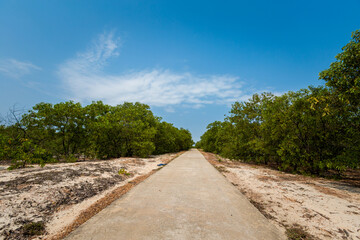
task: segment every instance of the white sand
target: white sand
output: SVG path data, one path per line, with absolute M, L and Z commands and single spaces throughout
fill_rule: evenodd
M 232 166 L 231 163 L 227 166 L 221 165 L 227 170 L 223 173 L 226 178 L 236 186 L 250 199 L 264 207 L 263 211 L 271 216 L 271 221 L 277 225 L 285 231 L 285 226 L 289 227 L 299 225 L 307 232 L 320 239 L 360 239 L 360 189 L 356 187 L 347 186 L 337 181 L 293 175 L 253 165 L 245 164 L 237 164 Z
M 11 238 L 15 238 L 24 239 L 20 236 L 19 232 L 24 223 L 41 221 L 45 222 L 47 235 L 38 238 L 45 239 L 59 232 L 65 227 L 73 222 L 81 212 L 106 195 L 115 189 L 125 184 L 139 176 L 144 175 L 150 172 L 154 169 L 158 168 L 157 164 L 165 162 L 174 157 L 177 154 L 166 154 L 148 158 L 122 158 L 110 160 L 71 163 L 49 164 L 42 168 L 35 166 L 28 168 L 9 171 L 0 169 L 0 240 L 10 234 Z M 132 175 L 128 176 L 124 175 L 119 176 L 118 171 L 123 168 Z

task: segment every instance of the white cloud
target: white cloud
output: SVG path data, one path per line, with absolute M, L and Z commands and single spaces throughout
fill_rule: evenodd
M 242 96 L 248 95 L 241 89 L 242 85 L 239 81 L 238 77 L 227 75 L 213 75 L 203 76 L 195 75 L 189 72 L 179 73 L 164 69 L 158 69 L 146 70 L 124 74 L 112 75 L 104 72 L 103 67 L 111 57 L 115 57 L 119 55 L 120 39 L 115 37 L 114 32 L 102 34 L 84 53 L 78 53 L 75 57 L 64 62 L 60 67 L 58 73 L 66 88 L 70 90 L 71 98 L 77 101 L 86 102 L 94 100 L 102 100 L 106 103 L 111 104 L 118 104 L 126 101 L 133 102 L 137 101 L 154 106 L 162 106 L 171 111 L 171 106 L 178 104 L 194 107 L 200 107 L 206 104 L 228 104 L 238 100 L 245 100 Z
M 24 62 L 13 59 L 7 59 L 3 60 L 0 60 L 0 73 L 10 77 L 13 78 L 19 78 L 25 75 L 29 74 L 35 70 L 41 70 L 41 68 L 29 62 Z

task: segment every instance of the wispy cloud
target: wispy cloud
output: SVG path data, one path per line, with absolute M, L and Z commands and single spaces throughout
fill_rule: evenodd
M 223 75 L 197 75 L 187 72 L 180 73 L 165 69 L 157 69 L 145 70 L 124 74 L 112 75 L 104 72 L 103 67 L 111 57 L 119 56 L 120 39 L 112 32 L 100 35 L 85 52 L 79 53 L 73 58 L 66 61 L 60 66 L 58 73 L 62 81 L 69 90 L 72 99 L 83 102 L 94 100 L 102 100 L 107 103 L 112 104 L 117 104 L 127 101 L 133 102 L 137 101 L 155 106 L 162 106 L 172 110 L 171 105 L 181 104 L 185 106 L 198 107 L 208 104 L 226 104 L 231 103 L 237 100 L 244 100 L 244 97 L 248 95 L 242 88 L 242 84 L 237 76 Z
M 23 62 L 18 60 L 12 59 L 7 59 L 3 60 L 0 60 L 0 73 L 9 77 L 14 78 L 19 78 L 25 75 L 27 75 L 31 73 L 36 70 L 41 70 L 41 68 L 29 62 Z

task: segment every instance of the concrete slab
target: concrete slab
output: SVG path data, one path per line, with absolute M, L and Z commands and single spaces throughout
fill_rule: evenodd
M 70 234 L 66 239 L 76 240 L 105 239 L 109 240 L 116 239 L 203 239 L 209 240 L 214 239 L 242 239 L 246 240 L 257 239 L 271 240 L 273 239 L 286 239 L 258 210 L 205 159 L 199 151 L 193 149 L 178 157 L 165 167 L 134 188 L 130 192 L 114 202 Z

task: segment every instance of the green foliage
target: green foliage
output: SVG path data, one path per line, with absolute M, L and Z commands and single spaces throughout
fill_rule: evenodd
M 339 174 L 348 168 L 360 168 L 360 161 L 360 36 L 360 30 L 353 33 L 351 42 L 344 47 L 342 52 L 336 56 L 337 61 L 331 64 L 330 68 L 320 73 L 320 77 L 326 81 L 327 87 L 311 87 L 295 92 L 289 92 L 280 96 L 275 96 L 270 93 L 256 94 L 246 102 L 237 102 L 233 104 L 230 114 L 223 122 L 217 121 L 208 125 L 207 129 L 196 146 L 232 159 L 236 159 L 275 166 L 285 171 L 316 175 L 322 175 L 331 170 Z
M 157 124 L 157 132 L 155 136 L 154 141 L 156 148 L 154 154 L 160 154 L 170 152 L 176 152 L 190 149 L 193 144 L 191 133 L 187 130 L 181 128 L 179 129 L 170 124 L 166 122 L 162 122 Z
M 23 227 L 23 235 L 26 236 L 31 236 L 40 235 L 44 234 L 45 230 L 45 227 L 43 222 L 33 222 L 31 223 L 25 224 Z
M 323 71 L 319 74 L 321 79 L 326 80 L 326 85 L 332 88 L 339 97 L 350 105 L 355 107 L 359 107 L 360 103 L 360 97 L 359 99 L 360 89 L 360 29 L 352 33 L 352 39 L 347 45 L 342 48 L 343 52 L 342 52 L 336 56 L 337 61 L 336 61 L 331 64 L 329 69 Z
M 0 159 L 12 160 L 11 169 L 24 167 L 28 164 L 36 163 L 43 165 L 47 162 L 58 160 L 69 162 L 75 162 L 79 157 L 88 158 L 112 158 L 128 156 L 146 157 L 154 153 L 156 154 L 179 151 L 189 149 L 193 143 L 190 131 L 183 129 L 179 129 L 153 115 L 148 105 L 137 103 L 126 103 L 115 106 L 104 105 L 100 100 L 82 108 L 80 103 L 70 101 L 56 104 L 40 103 L 36 105 L 17 122 L 9 126 L 0 126 Z
M 85 141 L 86 137 L 84 111 L 80 103 L 76 103 L 69 101 L 70 102 L 59 103 L 54 105 L 47 103 L 40 103 L 34 106 L 33 109 L 23 116 L 21 122 L 26 130 L 26 135 L 36 143 L 54 153 L 54 155 L 68 157 L 82 151 L 86 146 L 87 142 Z
M 66 155 L 62 157 L 67 163 L 72 163 L 77 161 L 77 157 L 75 155 L 71 154 L 67 155 Z
M 297 172 L 304 174 L 322 175 L 330 169 L 340 172 L 348 168 L 355 168 L 359 166 L 359 156 L 360 134 L 356 130 L 358 126 L 353 124 L 354 116 L 337 96 L 333 94 L 333 90 L 323 87 L 311 87 L 295 92 L 290 92 L 280 96 L 276 96 L 266 93 L 260 95 L 256 94 L 246 102 L 233 104 L 230 114 L 223 122 L 216 122 L 209 124 L 208 128 L 197 145 L 207 151 L 217 153 L 229 158 L 275 166 L 284 171 Z
M 124 169 L 122 167 L 118 172 L 119 175 L 124 175 L 128 176 L 131 174 Z
M 9 155 L 9 151 L 10 149 L 9 144 L 12 143 L 8 141 L 11 140 L 5 135 L 1 133 L 0 134 L 0 160 L 4 160 L 7 159 Z
M 52 157 L 46 150 L 35 144 L 34 144 L 32 140 L 18 136 L 17 138 L 13 138 L 9 137 L 5 128 L 3 127 L 0 133 L 0 160 L 11 160 L 11 165 L 9 168 L 9 170 L 17 168 L 22 168 L 26 166 L 26 164 L 38 164 L 44 166 L 46 162 L 51 161 Z
M 96 151 L 99 156 L 109 158 L 113 157 L 130 156 L 146 157 L 154 151 L 155 147 L 153 141 L 153 139 L 156 133 L 156 125 L 159 120 L 154 116 L 147 105 L 139 103 L 131 104 L 133 103 L 126 103 L 113 107 L 111 107 L 109 112 L 102 116 L 99 116 L 90 126 L 91 137 L 93 138 Z

